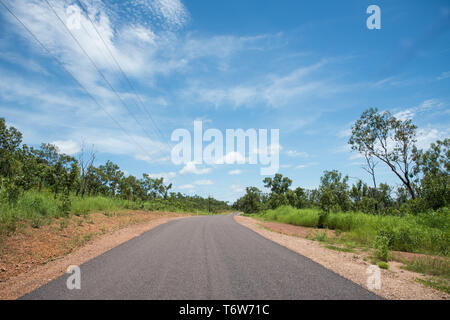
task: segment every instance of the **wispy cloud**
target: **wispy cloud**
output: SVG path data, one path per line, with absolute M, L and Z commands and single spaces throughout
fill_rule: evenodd
M 436 99 L 430 99 L 423 101 L 420 105 L 410 108 L 404 109 L 393 114 L 396 118 L 402 120 L 411 119 L 415 117 L 415 116 L 425 112 L 429 112 L 433 110 L 433 109 L 437 109 L 443 106 L 444 105 L 440 100 Z
M 189 189 L 187 190 L 194 189 L 195 189 L 195 186 L 192 184 L 183 184 L 185 185 L 181 185 L 177 188 L 184 190 Z
M 241 84 L 225 88 L 209 88 L 203 84 L 195 84 L 182 93 L 187 97 L 209 103 L 217 107 L 224 105 L 231 105 L 235 107 L 248 106 L 254 106 L 262 103 L 268 106 L 275 107 L 283 106 L 290 102 L 301 97 L 329 91 L 330 84 L 325 80 L 306 79 L 306 77 L 325 66 L 328 60 L 322 60 L 314 64 L 298 68 L 284 75 L 276 74 L 267 75 L 266 77 L 249 84 Z
M 302 169 L 307 168 L 309 167 L 318 165 L 318 162 L 309 162 L 309 163 L 297 165 L 295 168 L 296 169 Z
M 246 190 L 245 189 L 244 187 L 240 185 L 232 184 L 230 187 L 231 190 L 235 193 L 242 193 Z
M 437 80 L 441 80 L 445 79 L 450 78 L 450 71 L 446 71 L 448 72 L 442 72 L 440 76 L 437 77 Z
M 232 170 L 228 171 L 228 174 L 231 175 L 240 175 L 243 171 L 239 169 L 234 169 L 236 170 Z
M 212 185 L 213 183 L 213 181 L 209 180 L 197 180 L 193 182 L 193 184 L 198 185 Z
M 308 158 L 310 155 L 306 152 L 293 150 L 289 150 L 285 153 L 290 157 L 295 157 Z
M 177 175 L 176 172 L 162 172 L 160 173 L 153 173 L 147 174 L 152 178 L 163 178 L 165 182 L 170 181 L 172 181 L 176 176 Z
M 189 162 L 185 164 L 185 165 L 180 171 L 179 173 L 182 174 L 192 174 L 201 175 L 206 174 L 211 172 L 211 168 L 198 168 L 194 162 Z
M 69 155 L 73 155 L 79 152 L 81 149 L 80 145 L 75 141 L 71 140 L 57 140 L 57 141 L 50 142 L 57 147 L 60 152 Z

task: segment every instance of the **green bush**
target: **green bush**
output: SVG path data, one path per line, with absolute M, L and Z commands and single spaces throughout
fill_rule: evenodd
M 383 235 L 378 235 L 375 239 L 374 243 L 374 247 L 375 251 L 374 251 L 376 258 L 380 259 L 382 261 L 388 261 L 389 257 L 389 238 Z
M 417 215 L 423 213 L 427 211 L 427 204 L 423 199 L 419 198 L 417 199 L 412 199 L 405 202 L 401 205 L 400 210 L 403 214 L 410 214 Z
M 312 227 L 317 227 L 319 222 L 319 211 L 312 209 L 296 209 L 290 206 L 283 206 L 273 210 L 268 210 L 264 212 L 261 216 L 264 220 L 274 221 L 301 226 Z
M 450 236 L 450 216 L 447 208 L 433 212 L 429 212 L 417 215 L 408 214 L 401 216 L 387 216 L 350 212 L 330 212 L 323 221 L 323 226 L 329 229 L 343 231 L 342 237 L 349 240 L 364 244 L 364 245 L 373 246 L 377 236 L 382 236 L 386 238 L 388 243 L 388 247 L 392 250 L 447 255 L 449 254 Z M 315 227 L 319 226 L 319 209 L 296 209 L 289 206 L 283 206 L 279 208 L 262 212 L 258 216 L 267 221 L 276 221 L 296 225 L 310 227 Z

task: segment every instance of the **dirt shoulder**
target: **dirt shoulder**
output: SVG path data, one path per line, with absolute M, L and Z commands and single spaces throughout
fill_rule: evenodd
M 305 256 L 344 277 L 366 288 L 369 274 L 366 274 L 367 268 L 372 264 L 364 260 L 364 253 L 345 252 L 328 249 L 324 247 L 317 241 L 311 240 L 304 238 L 317 231 L 311 228 L 307 228 L 278 223 L 268 222 L 262 222 L 249 217 L 235 216 L 234 219 L 239 223 L 261 235 L 300 254 Z M 387 299 L 429 299 L 446 300 L 450 299 L 450 295 L 445 293 L 425 286 L 415 281 L 416 278 L 421 278 L 420 274 L 401 269 L 401 263 L 393 261 L 389 263 L 390 267 L 389 270 L 381 269 L 381 290 L 371 290 L 371 291 Z
M 28 293 L 65 273 L 69 265 L 80 265 L 129 240 L 159 225 L 171 220 L 190 216 L 187 214 L 138 211 L 128 211 L 109 214 L 93 213 L 86 216 L 73 216 L 69 218 L 54 220 L 51 224 L 35 228 L 29 225 L 22 226 L 21 230 L 7 237 L 3 238 L 0 244 L 0 299 L 15 299 Z

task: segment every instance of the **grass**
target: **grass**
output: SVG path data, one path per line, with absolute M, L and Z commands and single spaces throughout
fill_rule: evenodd
M 437 258 L 428 257 L 426 258 L 417 258 L 410 261 L 404 261 L 405 266 L 403 268 L 407 270 L 417 272 L 428 275 L 441 277 L 450 280 L 450 263 L 448 259 L 444 258 L 437 257 Z
M 329 244 L 331 245 L 325 245 L 326 248 L 337 251 L 346 252 L 354 252 L 354 250 L 350 248 L 346 248 L 340 247 L 333 245 Z
M 417 281 L 425 285 L 450 294 L 450 261 L 448 257 L 450 241 L 450 212 L 448 208 L 444 208 L 436 212 L 431 212 L 418 215 L 392 216 L 371 215 L 363 213 L 345 212 L 329 213 L 324 222 L 325 229 L 314 234 L 311 238 L 324 243 L 326 248 L 337 251 L 352 252 L 354 248 L 365 248 L 369 250 L 373 249 L 372 263 L 383 269 L 388 269 L 392 250 L 430 254 L 439 257 L 421 257 L 411 260 L 402 260 L 405 269 L 427 275 L 426 279 L 417 279 Z M 308 227 L 318 227 L 319 209 L 297 209 L 286 206 L 249 216 L 266 221 L 273 221 Z M 326 229 L 335 230 L 336 237 L 328 237 Z
M 448 280 L 443 279 L 439 278 L 432 277 L 425 279 L 419 279 L 421 278 L 416 279 L 416 281 L 423 284 L 424 285 L 447 293 L 450 294 L 450 286 Z
M 389 269 L 389 264 L 387 262 L 383 261 L 378 261 L 377 264 L 378 267 L 384 269 Z
M 196 204 L 188 201 L 172 201 L 161 199 L 157 199 L 145 202 L 139 201 L 134 202 L 116 198 L 99 196 L 87 196 L 83 198 L 70 195 L 70 209 L 67 214 L 62 212 L 62 202 L 59 197 L 55 199 L 52 193 L 44 191 L 40 192 L 33 191 L 29 191 L 21 195 L 16 203 L 12 204 L 0 200 L 0 235 L 9 234 L 17 229 L 20 225 L 20 221 L 27 221 L 31 224 L 33 228 L 39 228 L 44 225 L 49 223 L 55 218 L 66 218 L 72 215 L 81 216 L 83 217 L 92 212 L 101 212 L 108 216 L 115 215 L 118 211 L 125 210 L 162 211 L 179 212 L 197 212 Z M 202 215 L 211 214 L 199 209 L 198 214 Z M 64 222 L 60 227 L 64 229 Z M 88 219 L 85 223 L 89 223 Z
M 399 216 L 391 216 L 373 215 L 356 212 L 344 212 L 330 213 L 325 219 L 324 224 L 327 229 L 338 230 L 339 238 L 344 241 L 349 241 L 370 247 L 375 247 L 377 236 L 379 240 L 378 247 L 385 243 L 390 250 L 394 250 L 448 256 L 450 241 L 450 209 L 444 209 L 439 212 L 428 213 L 416 216 L 411 215 Z M 269 210 L 255 215 L 264 221 L 274 221 L 308 227 L 318 227 L 319 215 L 319 209 L 296 209 L 289 206 L 284 206 L 273 210 Z M 323 234 L 315 237 L 325 237 Z M 386 251 L 380 252 L 381 255 Z

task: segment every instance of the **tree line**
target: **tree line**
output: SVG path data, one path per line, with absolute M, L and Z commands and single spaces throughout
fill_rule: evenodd
M 70 211 L 70 197 L 100 196 L 113 197 L 135 202 L 156 201 L 175 204 L 182 209 L 214 212 L 229 209 L 228 203 L 210 197 L 190 196 L 180 193 L 170 192 L 172 184 L 165 184 L 163 178 L 154 178 L 147 174 L 143 174 L 141 178 L 125 174 L 118 165 L 109 160 L 104 164 L 98 166 L 94 165 L 96 154 L 93 147 L 89 148 L 83 143 L 77 158 L 59 152 L 58 148 L 54 144 L 42 143 L 38 149 L 22 143 L 22 133 L 12 126 L 8 126 L 4 118 L 0 118 L 0 201 L 14 205 L 23 193 L 32 190 L 39 192 L 51 192 L 54 198 L 62 201 L 62 211 Z
M 267 177 L 263 180 L 264 186 L 271 192 L 263 192 L 255 187 L 247 187 L 245 195 L 240 198 L 233 204 L 233 208 L 248 213 L 254 213 L 287 205 L 297 208 L 320 208 L 322 213 L 326 214 L 332 211 L 358 211 L 373 214 L 418 214 L 448 206 L 450 201 L 450 173 L 450 139 L 438 140 L 432 144 L 428 150 L 421 150 L 417 148 L 417 128 L 410 119 L 403 120 L 398 119 L 387 111 L 383 112 L 371 108 L 363 112 L 361 116 L 352 127 L 352 132 L 348 142 L 352 150 L 361 154 L 365 161 L 364 169 L 370 175 L 371 185 L 359 180 L 350 186 L 349 177 L 336 170 L 325 171 L 320 179 L 320 184 L 317 189 L 309 190 L 299 187 L 295 189 L 290 189 L 293 180 L 278 173 L 273 177 Z M 376 167 L 381 163 L 388 167 L 401 184 L 395 188 L 385 183 L 377 183 Z

